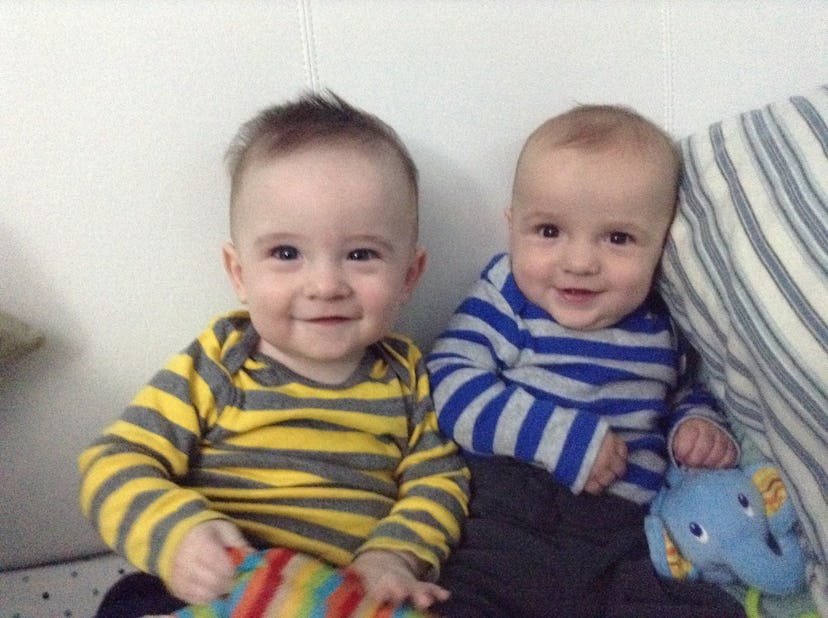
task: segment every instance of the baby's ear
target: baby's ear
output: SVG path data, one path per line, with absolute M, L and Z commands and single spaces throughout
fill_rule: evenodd
M 405 276 L 403 291 L 404 297 L 403 302 L 407 302 L 417 285 L 425 270 L 427 261 L 427 254 L 423 247 L 417 246 L 413 257 Z
M 222 251 L 224 267 L 231 281 L 231 283 L 238 298 L 241 303 L 246 303 L 246 294 L 241 263 L 239 259 L 237 251 L 232 241 L 227 241 L 223 246 Z

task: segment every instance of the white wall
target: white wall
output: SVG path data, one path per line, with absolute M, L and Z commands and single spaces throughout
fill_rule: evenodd
M 30 321 L 47 334 L 46 346 L 0 374 L 0 568 L 71 556 L 103 549 L 77 509 L 76 454 L 125 406 L 135 390 L 173 353 L 190 341 L 214 314 L 236 305 L 220 264 L 220 246 L 226 235 L 226 181 L 221 157 L 238 124 L 265 106 L 312 88 L 328 87 L 394 125 L 411 149 L 422 174 L 422 237 L 431 255 L 429 272 L 401 324 L 427 347 L 491 253 L 504 247 L 502 210 L 508 200 L 514 160 L 523 138 L 542 120 L 576 102 L 618 102 L 632 105 L 681 137 L 719 119 L 828 82 L 828 3 L 813 1 L 496 1 L 380 0 L 238 1 L 230 0 L 128 1 L 33 0 L 0 2 L 0 307 Z

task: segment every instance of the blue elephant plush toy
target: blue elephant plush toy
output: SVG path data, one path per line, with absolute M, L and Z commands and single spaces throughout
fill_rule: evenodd
M 805 559 L 795 531 L 796 515 L 778 470 L 766 461 L 741 469 L 701 470 L 670 467 L 665 486 L 652 502 L 645 524 L 651 559 L 659 575 L 666 578 L 706 581 L 722 585 L 740 583 L 772 595 L 787 595 L 803 590 L 805 583 Z

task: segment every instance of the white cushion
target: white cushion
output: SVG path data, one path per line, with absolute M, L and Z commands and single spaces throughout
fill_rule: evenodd
M 822 611 L 828 611 L 828 326 L 828 89 L 827 85 L 806 96 L 796 96 L 717 123 L 681 141 L 685 168 L 677 217 L 668 239 L 659 286 L 663 296 L 700 356 L 702 376 L 728 416 L 761 450 L 781 466 L 813 554 L 810 563 L 811 591 Z

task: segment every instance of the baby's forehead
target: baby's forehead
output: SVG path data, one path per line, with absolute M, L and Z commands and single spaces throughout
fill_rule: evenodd
M 555 136 L 539 135 L 527 143 L 519 160 L 516 172 L 516 181 L 523 180 L 522 172 L 528 168 L 535 169 L 538 165 L 555 168 L 557 163 L 569 165 L 575 162 L 585 165 L 611 166 L 620 161 L 669 179 L 676 177 L 680 166 L 669 143 L 655 139 L 643 139 L 627 136 L 616 139 L 593 141 L 586 143 L 561 143 Z
M 273 152 L 259 152 L 249 157 L 238 179 L 239 183 L 230 205 L 231 213 L 231 235 L 242 221 L 250 222 L 252 203 L 248 196 L 268 194 L 273 186 L 282 186 L 280 178 L 292 185 L 291 179 L 301 178 L 318 166 L 323 166 L 344 164 L 344 169 L 355 170 L 351 177 L 365 182 L 383 192 L 387 197 L 383 202 L 383 208 L 399 208 L 400 222 L 412 223 L 416 237 L 419 217 L 416 188 L 411 182 L 403 163 L 393 148 L 389 146 L 362 143 L 351 140 L 320 141 Z M 366 173 L 366 164 L 376 170 Z
M 242 179 L 250 169 L 278 165 L 289 160 L 294 164 L 302 155 L 310 153 L 330 154 L 343 159 L 358 157 L 375 165 L 379 171 L 390 178 L 395 176 L 401 184 L 406 184 L 416 196 L 417 187 L 409 178 L 402 158 L 393 147 L 377 140 L 366 140 L 353 137 L 337 137 L 333 138 L 320 138 L 285 148 L 275 150 L 255 149 L 250 156 L 242 176 Z

